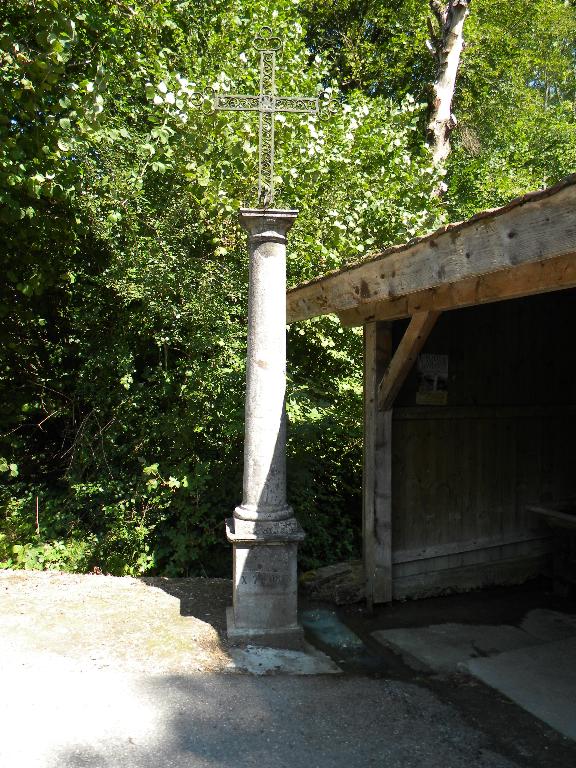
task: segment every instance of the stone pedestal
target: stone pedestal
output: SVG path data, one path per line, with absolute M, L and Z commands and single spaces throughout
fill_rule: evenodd
M 240 221 L 248 233 L 250 267 L 243 500 L 226 526 L 228 540 L 233 544 L 234 578 L 233 606 L 228 612 L 228 636 L 233 640 L 291 647 L 301 644 L 303 636 L 297 621 L 297 547 L 304 534 L 286 500 L 286 462 L 285 458 L 286 424 L 284 403 L 286 370 L 286 236 L 297 215 L 297 211 L 240 209 Z

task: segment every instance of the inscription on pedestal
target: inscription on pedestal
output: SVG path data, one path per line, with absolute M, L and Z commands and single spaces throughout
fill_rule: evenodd
M 253 595 L 274 594 L 276 599 L 286 595 L 295 595 L 297 588 L 296 555 L 296 543 L 274 543 L 267 545 L 257 544 L 244 547 L 236 545 L 235 552 L 235 584 L 237 597 L 241 595 Z
M 258 586 L 270 589 L 271 588 L 285 589 L 289 586 L 290 580 L 287 574 L 282 574 L 273 572 L 261 571 L 250 571 L 244 572 L 240 575 L 240 585 L 249 585 Z
M 250 532 L 254 535 L 261 536 L 273 536 L 280 535 L 284 536 L 297 533 L 301 528 L 295 518 L 284 521 L 280 521 L 273 523 L 264 523 L 260 522 L 256 523 L 252 523 L 252 530 L 245 532 Z

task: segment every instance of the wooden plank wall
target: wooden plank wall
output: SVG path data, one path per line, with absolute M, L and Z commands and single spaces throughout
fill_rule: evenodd
M 363 558 L 366 586 L 366 599 L 370 607 L 375 603 L 383 603 L 392 601 L 391 499 L 391 436 L 392 426 L 391 411 L 383 412 L 378 409 L 378 384 L 390 360 L 392 339 L 390 323 L 368 323 L 364 327 L 364 421 L 363 500 Z
M 398 598 L 434 594 L 446 590 L 522 581 L 546 568 L 550 548 L 549 531 L 524 509 L 527 504 L 576 496 L 576 365 L 569 340 L 574 330 L 575 291 L 569 291 L 444 313 L 423 351 L 449 355 L 448 406 L 416 406 L 417 374 L 413 371 L 401 391 L 394 410 L 392 468 L 392 525 L 393 597 Z M 397 344 L 405 324 L 394 323 L 393 333 Z

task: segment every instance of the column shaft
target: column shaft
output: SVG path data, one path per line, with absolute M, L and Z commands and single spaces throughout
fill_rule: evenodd
M 286 360 L 286 234 L 296 217 L 295 211 L 254 211 L 242 209 L 240 221 L 249 234 L 250 272 L 246 390 L 243 500 L 234 517 L 245 520 L 283 520 L 292 517 L 292 511 L 286 501 L 286 465 L 285 454 L 286 432 L 285 404 Z

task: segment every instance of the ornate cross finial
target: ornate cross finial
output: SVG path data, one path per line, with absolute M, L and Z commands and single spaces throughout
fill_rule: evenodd
M 335 113 L 335 105 L 330 98 L 321 101 L 321 97 L 281 97 L 276 95 L 275 79 L 276 55 L 282 48 L 282 39 L 274 35 L 271 27 L 263 26 L 254 41 L 254 46 L 260 53 L 260 95 L 240 95 L 216 93 L 210 89 L 203 93 L 194 93 L 195 101 L 197 106 L 207 102 L 210 112 L 220 110 L 259 112 L 259 160 L 258 205 L 264 209 L 272 207 L 274 196 L 274 119 L 276 113 L 318 114 L 321 118 Z

